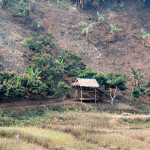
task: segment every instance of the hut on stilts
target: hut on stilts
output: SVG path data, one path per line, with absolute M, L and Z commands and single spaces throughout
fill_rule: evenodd
M 94 100 L 96 104 L 97 100 L 101 100 L 105 99 L 105 92 L 102 90 L 101 89 L 97 81 L 96 80 L 96 79 L 79 78 L 76 81 L 77 82 L 72 83 L 71 85 L 75 90 L 74 95 L 74 99 L 77 100 L 81 100 L 81 102 L 84 100 Z

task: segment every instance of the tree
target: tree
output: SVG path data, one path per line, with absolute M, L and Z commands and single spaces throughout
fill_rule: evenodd
M 87 27 L 83 28 L 82 33 L 82 34 L 86 34 L 86 40 L 89 41 L 90 39 L 90 32 L 89 34 L 90 29 L 94 27 L 94 25 L 98 23 L 98 22 L 89 23 L 89 24 L 85 22 L 81 22 Z
M 143 96 L 145 89 L 146 91 L 145 86 L 146 85 L 141 85 L 142 83 L 142 79 L 143 79 L 145 75 L 141 73 L 141 71 L 140 70 L 136 72 L 133 68 L 131 68 L 132 72 L 132 76 L 134 81 L 134 86 L 133 84 L 134 88 L 133 86 L 132 89 L 131 93 L 134 100 L 137 98 L 139 98 L 142 94 Z
M 64 95 L 68 92 L 69 92 L 71 88 L 70 87 L 68 84 L 63 81 L 60 81 L 57 86 L 57 92 L 54 94 L 57 95 L 61 96 L 62 94 L 63 97 L 63 101 L 64 99 Z
M 125 74 L 123 74 L 119 72 L 113 73 L 111 72 L 107 74 L 108 81 L 107 82 L 107 86 L 106 88 L 108 89 L 110 98 L 111 98 L 111 102 L 112 106 L 114 104 L 114 100 L 119 93 L 121 93 L 127 89 L 126 86 L 127 79 Z
M 92 77 L 98 73 L 92 71 L 92 69 L 87 69 L 85 70 L 80 70 L 78 76 L 76 77 L 81 78 L 94 78 Z
M 60 56 L 59 57 L 59 61 L 63 63 L 63 64 L 62 63 L 64 71 L 67 75 L 72 76 L 76 76 L 78 75 L 78 71 L 79 73 L 81 70 L 85 70 L 86 68 L 86 66 L 81 57 L 74 52 L 75 51 L 68 49 L 66 49 L 62 51 Z M 63 62 L 62 61 L 63 59 Z
M 137 71 L 137 72 L 132 68 L 131 67 L 132 72 L 132 76 L 134 80 L 134 85 L 136 88 L 140 88 L 139 87 L 141 83 L 142 78 L 143 79 L 145 75 L 140 72 L 142 71 Z
M 107 88 L 107 81 L 108 79 L 106 75 L 102 73 L 100 73 L 94 76 L 94 77 L 97 81 L 100 86 L 106 88 Z

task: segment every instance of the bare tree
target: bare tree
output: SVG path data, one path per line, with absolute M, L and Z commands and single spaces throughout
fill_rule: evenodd
M 116 87 L 115 89 L 109 88 L 109 95 L 111 99 L 111 104 L 113 105 L 114 104 L 114 100 L 116 97 L 120 92 L 120 90 Z

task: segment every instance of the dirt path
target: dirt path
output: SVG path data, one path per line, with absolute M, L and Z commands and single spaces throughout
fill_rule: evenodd
M 136 119 L 140 118 L 138 119 L 146 118 L 150 118 L 150 115 L 146 115 L 132 114 L 127 114 L 126 112 L 126 116 L 124 112 L 124 114 L 118 115 L 107 115 L 105 116 L 110 117 L 116 119 Z
M 0 111 L 7 110 L 17 110 L 19 111 L 27 109 L 35 109 L 40 108 L 55 107 L 66 106 L 73 105 L 73 106 L 74 107 L 78 107 L 78 106 L 79 105 L 85 107 L 93 107 L 89 104 L 83 103 L 79 101 L 75 101 L 71 99 L 66 99 L 68 100 L 63 101 L 60 99 L 55 99 L 44 101 L 43 99 L 42 101 L 40 100 L 32 101 L 34 100 L 25 100 L 21 99 L 21 100 L 9 102 L 10 103 L 1 103 L 0 106 Z M 105 114 L 101 113 L 97 114 L 96 112 L 96 115 L 101 115 L 105 118 L 112 118 L 111 123 L 115 123 L 119 120 L 117 119 L 136 119 L 141 118 L 139 119 L 146 118 L 150 118 L 150 115 L 135 114 L 125 113 L 118 115 L 120 114 L 115 115 L 111 114 Z M 94 115 L 95 114 L 91 114 L 89 111 L 90 115 Z M 74 106 L 75 105 L 77 105 L 77 106 Z
M 1 103 L 0 106 L 0 110 L 17 110 L 17 109 L 19 110 L 29 108 L 29 109 L 31 108 L 35 109 L 41 107 L 45 108 L 51 106 L 55 107 L 56 106 L 68 105 L 73 104 L 82 103 L 80 102 L 76 102 L 72 100 L 67 100 L 63 101 L 59 99 L 54 99 L 56 100 L 50 100 L 46 101 L 42 100 L 43 101 L 39 100 L 41 101 L 35 100 L 37 101 L 29 100 L 25 100 L 15 101 L 7 103 Z

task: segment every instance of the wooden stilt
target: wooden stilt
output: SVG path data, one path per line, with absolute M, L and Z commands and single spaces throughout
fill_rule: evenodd
M 82 86 L 81 88 L 81 103 L 82 101 Z
M 96 87 L 95 89 L 95 105 L 96 103 Z

